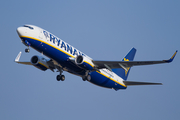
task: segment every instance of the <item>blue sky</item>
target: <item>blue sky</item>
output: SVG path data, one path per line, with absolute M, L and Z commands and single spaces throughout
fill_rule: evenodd
M 14 60 L 19 51 L 23 51 L 21 59 L 28 62 L 33 55 L 42 55 L 31 48 L 29 55 L 24 52 L 25 47 L 21 42 L 16 32 L 16 28 L 25 24 L 31 24 L 36 25 L 45 29 L 72 45 L 86 54 L 96 60 L 121 60 L 133 46 L 137 49 L 135 60 L 156 60 L 169 59 L 177 49 L 179 51 L 180 41 L 180 2 L 175 0 L 152 0 L 154 1 L 132 0 L 127 1 L 117 0 L 66 0 L 60 0 L 48 1 L 36 0 L 26 1 L 22 0 L 12 1 L 4 1 L 0 3 L 1 25 L 0 30 L 1 34 L 0 47 L 1 58 L 0 81 L 0 119 L 5 120 L 12 120 L 16 119 L 21 120 L 37 120 L 41 119 L 46 120 L 72 119 L 77 120 L 84 119 L 88 120 L 97 119 L 109 120 L 112 119 L 116 120 L 121 119 L 125 120 L 142 119 L 150 120 L 155 119 L 162 119 L 167 120 L 180 118 L 180 98 L 179 91 L 180 78 L 179 74 L 180 58 L 179 52 L 174 61 L 170 64 L 154 65 L 150 66 L 132 67 L 128 80 L 134 81 L 155 82 L 162 82 L 163 86 L 134 86 L 129 87 L 125 90 L 116 91 L 99 87 L 88 82 L 84 82 L 81 78 L 65 72 L 66 80 L 63 82 L 57 82 L 56 79 L 57 72 L 52 72 L 49 70 L 45 72 L 39 70 L 32 66 L 28 66 L 16 64 Z

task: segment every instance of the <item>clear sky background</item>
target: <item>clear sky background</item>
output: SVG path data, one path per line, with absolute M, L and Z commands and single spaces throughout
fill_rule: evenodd
M 32 66 L 27 66 L 14 63 L 14 60 L 20 50 L 22 54 L 21 60 L 28 62 L 33 55 L 42 55 L 31 48 L 29 54 L 24 52 L 25 48 L 17 34 L 16 28 L 25 24 L 29 24 L 36 25 L 45 29 L 57 36 L 86 54 L 96 60 L 121 60 L 129 51 L 134 46 L 137 50 L 135 60 L 156 60 L 169 59 L 176 50 L 180 50 L 180 1 L 176 0 L 153 0 L 149 1 L 139 0 L 58 0 L 51 1 L 39 0 L 11 0 L 13 1 L 2 0 L 0 6 L 0 33 L 1 37 L 0 42 L 1 68 L 0 66 L 0 120 L 79 120 L 134 120 L 141 119 L 149 120 L 156 119 L 171 120 L 169 119 L 180 120 L 180 74 L 179 70 L 180 64 L 180 52 L 171 64 L 166 64 L 147 66 L 133 67 L 130 72 L 128 79 L 132 81 L 157 82 L 162 82 L 163 86 L 131 86 L 124 90 L 115 91 L 111 89 L 107 89 L 99 87 L 88 82 L 84 82 L 81 78 L 65 72 L 66 80 L 63 82 L 56 82 L 56 75 L 59 73 L 48 70 L 44 72 Z

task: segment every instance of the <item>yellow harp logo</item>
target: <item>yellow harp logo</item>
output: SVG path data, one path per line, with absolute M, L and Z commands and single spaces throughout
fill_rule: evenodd
M 126 77 L 128 72 L 130 68 L 130 67 L 127 67 L 125 71 L 125 75 Z M 129 59 L 124 58 L 124 61 L 129 61 Z

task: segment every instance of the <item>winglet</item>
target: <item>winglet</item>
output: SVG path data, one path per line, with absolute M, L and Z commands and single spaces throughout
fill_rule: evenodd
M 169 60 L 164 60 L 169 63 L 172 62 L 176 55 L 178 51 L 177 50 Z
M 20 56 L 21 58 L 21 53 L 23 52 L 20 51 L 15 60 L 15 62 L 19 62 Z

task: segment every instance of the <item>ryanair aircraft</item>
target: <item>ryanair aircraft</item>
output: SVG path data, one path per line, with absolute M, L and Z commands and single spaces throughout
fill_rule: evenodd
M 57 76 L 57 81 L 64 81 L 66 77 L 62 74 L 64 70 L 65 71 L 81 77 L 84 81 L 88 81 L 94 84 L 102 87 L 114 89 L 114 90 L 125 89 L 131 85 L 161 85 L 161 83 L 138 82 L 132 81 L 127 81 L 127 79 L 131 66 L 146 65 L 165 63 L 169 63 L 172 62 L 177 52 L 177 50 L 171 58 L 167 60 L 157 61 L 133 61 L 136 52 L 136 48 L 132 48 L 128 54 L 124 57 L 122 61 L 98 61 L 94 60 L 85 54 L 64 41 L 51 33 L 39 27 L 32 25 L 26 25 L 17 28 L 17 32 L 20 38 L 22 43 L 26 46 L 25 53 L 30 51 L 29 47 L 31 47 L 49 58 L 48 60 L 44 58 L 36 55 L 31 58 L 30 62 L 23 62 L 19 60 L 21 56 L 21 52 L 16 56 L 15 62 L 18 63 L 28 65 L 32 65 L 41 70 L 45 71 L 49 69 L 54 72 L 55 69 L 57 69 L 59 73 Z

